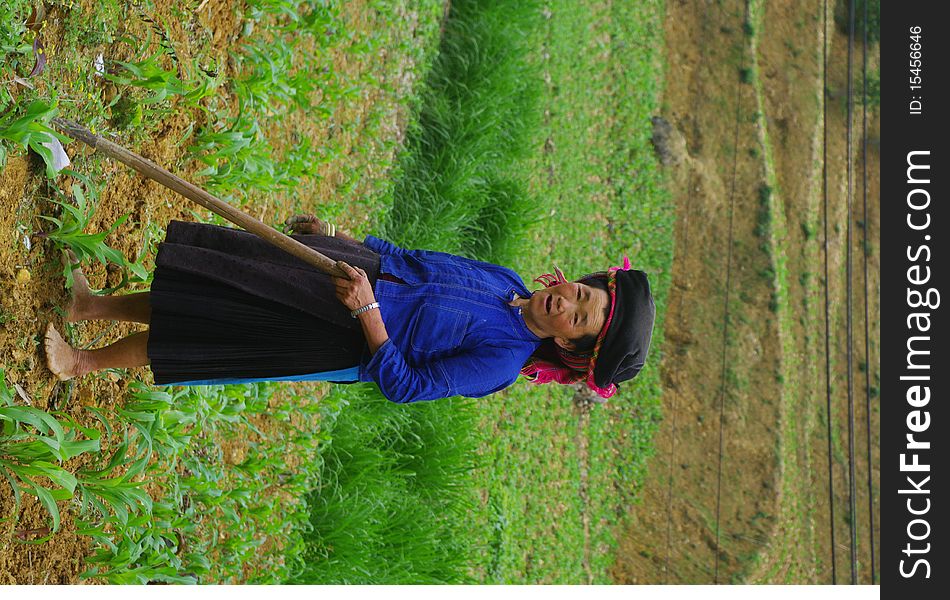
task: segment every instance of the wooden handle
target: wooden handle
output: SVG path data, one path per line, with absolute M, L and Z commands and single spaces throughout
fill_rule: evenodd
M 221 200 L 191 183 L 175 175 L 151 161 L 91 132 L 77 123 L 57 117 L 51 120 L 52 125 L 68 136 L 81 141 L 96 150 L 131 167 L 144 176 L 155 181 L 210 210 L 227 220 L 297 257 L 328 275 L 349 278 L 330 258 Z

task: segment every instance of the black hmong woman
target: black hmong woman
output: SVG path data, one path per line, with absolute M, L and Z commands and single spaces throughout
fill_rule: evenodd
M 112 319 L 150 324 L 150 328 L 98 350 L 73 350 L 50 323 L 46 333 L 47 366 L 62 380 L 104 369 L 150 365 L 156 385 L 189 385 L 275 381 L 327 380 L 337 382 L 375 381 L 388 399 L 401 403 L 455 396 L 482 397 L 507 387 L 521 374 L 536 383 L 583 381 L 605 399 L 615 393 L 618 383 L 633 378 L 642 368 L 650 343 L 655 311 L 646 274 L 623 265 L 567 283 L 560 271 L 535 279 L 546 288 L 532 294 L 511 269 L 437 252 L 402 249 L 370 235 L 362 244 L 309 214 L 286 220 L 297 240 L 332 258 L 352 279 L 333 278 L 248 232 L 221 226 L 171 221 L 158 251 L 151 291 L 118 296 L 93 296 L 80 270 L 75 267 L 73 297 L 66 320 Z

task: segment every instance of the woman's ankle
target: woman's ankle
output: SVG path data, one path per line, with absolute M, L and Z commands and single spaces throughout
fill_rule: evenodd
M 122 295 L 103 296 L 91 295 L 83 297 L 77 297 L 72 305 L 66 319 L 70 322 L 85 320 L 106 320 L 149 324 L 151 315 L 150 293 L 146 291 Z
M 148 330 L 132 334 L 105 347 L 93 350 L 82 350 L 80 357 L 80 368 L 86 372 L 98 371 L 111 368 L 135 368 L 148 365 L 150 361 L 147 355 Z

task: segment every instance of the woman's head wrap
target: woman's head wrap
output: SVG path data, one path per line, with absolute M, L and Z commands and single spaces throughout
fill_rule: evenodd
M 587 354 L 571 352 L 553 343 L 554 351 L 549 346 L 532 356 L 520 372 L 535 384 L 555 382 L 566 385 L 583 381 L 602 398 L 609 398 L 616 393 L 618 383 L 634 378 L 643 367 L 651 340 L 655 314 L 655 308 L 646 274 L 641 271 L 630 269 L 629 259 L 624 255 L 623 267 L 611 267 L 605 272 L 594 273 L 580 278 L 580 282 L 594 278 L 606 279 L 610 304 L 609 315 L 597 338 L 593 351 Z M 533 280 L 547 287 L 568 283 L 562 272 L 555 266 L 555 274 L 544 274 Z

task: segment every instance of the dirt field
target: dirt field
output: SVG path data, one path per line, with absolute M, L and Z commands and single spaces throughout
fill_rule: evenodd
M 663 354 L 664 420 L 639 506 L 633 507 L 613 573 L 616 581 L 626 583 L 843 583 L 851 582 L 848 474 L 847 246 L 848 242 L 847 87 L 847 40 L 830 18 L 825 32 L 821 2 L 724 3 L 672 2 L 667 5 L 666 36 L 668 71 L 663 117 L 673 126 L 668 172 L 677 205 L 676 255 Z M 859 583 L 871 583 L 865 369 L 870 369 L 874 544 L 879 545 L 878 397 L 879 355 L 878 243 L 879 231 L 878 115 L 869 113 L 867 250 L 871 357 L 865 357 L 861 104 L 854 104 L 852 199 L 853 376 L 857 574 Z M 826 364 L 830 364 L 833 502 L 829 502 Z M 827 190 L 827 236 L 829 328 L 825 327 L 824 245 L 824 186 Z M 856 93 L 860 94 L 861 45 L 854 44 Z M 827 91 L 823 96 L 823 49 L 828 48 Z M 826 363 L 825 332 L 829 332 L 830 363 Z

